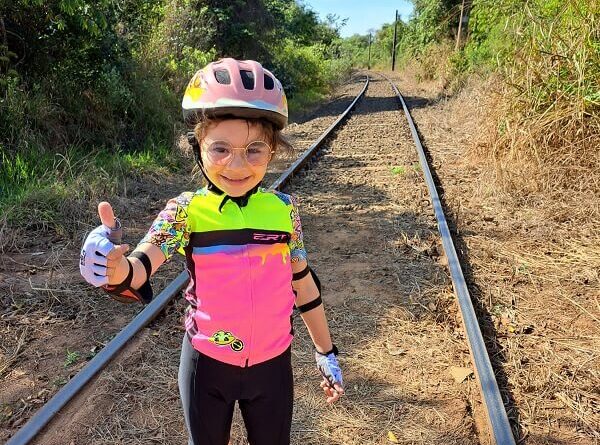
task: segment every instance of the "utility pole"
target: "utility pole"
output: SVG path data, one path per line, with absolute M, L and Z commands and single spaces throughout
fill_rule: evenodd
M 459 22 L 457 35 L 455 47 L 455 51 L 458 51 L 460 47 L 460 43 L 462 31 L 462 26 L 464 17 L 465 1 L 466 0 L 462 0 L 461 6 L 460 9 L 460 18 Z
M 372 35 L 370 31 L 369 35 L 369 39 L 368 54 L 368 70 L 370 70 L 371 52 L 371 47 Z
M 392 57 L 392 71 L 396 70 L 395 69 L 396 50 L 397 32 L 398 13 L 397 9 L 395 13 L 394 32 L 393 40 Z

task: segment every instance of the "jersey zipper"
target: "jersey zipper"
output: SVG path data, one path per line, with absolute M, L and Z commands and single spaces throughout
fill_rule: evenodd
M 253 341 L 253 332 L 255 313 L 254 301 L 253 288 L 253 278 L 252 271 L 251 260 L 248 249 L 248 245 L 245 248 L 245 253 L 248 265 L 249 282 L 249 292 L 251 308 L 250 327 L 250 333 L 248 349 L 244 367 L 248 367 L 250 354 Z M 239 209 L 241 217 L 243 222 L 243 226 L 246 227 L 246 222 L 244 213 L 243 208 L 235 203 L 236 207 Z

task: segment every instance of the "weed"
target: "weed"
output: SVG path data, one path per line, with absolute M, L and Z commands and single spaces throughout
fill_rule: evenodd
M 52 385 L 57 388 L 65 385 L 68 381 L 69 380 L 64 377 L 57 377 L 52 381 Z
M 402 175 L 406 173 L 406 168 L 403 166 L 395 166 L 391 167 L 391 173 L 395 175 Z
M 78 352 L 74 351 L 69 351 L 67 348 L 66 356 L 64 362 L 64 367 L 67 368 L 73 365 L 79 361 L 81 357 L 81 356 Z
M 515 271 L 516 273 L 517 274 L 526 275 L 530 274 L 530 268 L 528 264 L 526 263 L 522 263 L 517 266 Z
M 498 95 L 494 129 L 487 147 L 491 148 L 487 153 L 491 158 L 504 189 L 518 196 L 526 196 L 532 192 L 557 192 L 561 190 L 577 191 L 588 194 L 597 194 L 600 190 L 600 155 L 597 148 L 600 144 L 600 102 L 598 96 L 600 89 L 600 54 L 597 11 L 600 1 L 569 0 L 565 2 L 527 3 L 505 23 L 509 34 L 515 42 L 514 57 L 506 61 L 503 69 L 506 82 Z

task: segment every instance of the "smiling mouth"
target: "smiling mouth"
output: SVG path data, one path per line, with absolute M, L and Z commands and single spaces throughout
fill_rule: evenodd
M 221 175 L 221 179 L 222 178 L 229 182 L 237 183 L 241 183 L 246 181 L 246 180 L 250 179 L 250 176 L 243 178 L 231 178 Z

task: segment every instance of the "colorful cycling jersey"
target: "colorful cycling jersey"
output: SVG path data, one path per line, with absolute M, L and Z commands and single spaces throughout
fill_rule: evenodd
M 274 191 L 259 190 L 251 195 L 246 205 L 242 207 L 230 200 L 223 202 L 224 196 L 203 188 L 194 193 L 186 192 L 170 201 L 154 222 L 148 233 L 141 242 L 149 242 L 161 248 L 167 260 L 177 251 L 185 255 L 190 279 L 185 295 L 190 304 L 186 318 L 186 329 L 195 349 L 212 358 L 237 366 L 250 366 L 270 359 L 284 352 L 292 341 L 291 317 L 294 301 L 291 262 L 307 259 L 303 243 L 301 226 L 295 199 L 289 195 Z

